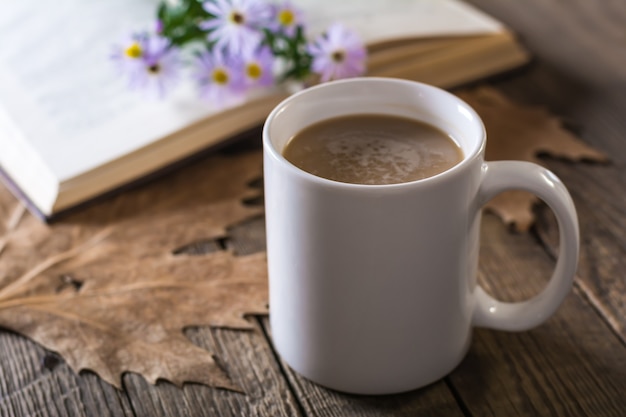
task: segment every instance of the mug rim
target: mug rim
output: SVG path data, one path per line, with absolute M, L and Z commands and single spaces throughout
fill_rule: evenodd
M 470 105 L 457 96 L 441 88 L 421 82 L 410 80 L 387 77 L 370 77 L 364 76 L 338 80 L 322 83 L 299 91 L 282 100 L 270 113 L 265 121 L 262 132 L 263 150 L 290 172 L 305 180 L 314 182 L 324 185 L 341 188 L 370 190 L 393 189 L 429 184 L 440 181 L 463 169 L 483 154 L 486 146 L 486 130 L 482 119 Z M 434 91 L 438 94 L 442 94 L 455 101 L 464 108 L 478 125 L 480 133 L 479 145 L 474 147 L 471 153 L 467 154 L 463 151 L 463 158 L 460 162 L 440 173 L 424 178 L 403 182 L 387 184 L 364 184 L 344 182 L 321 177 L 304 170 L 289 161 L 275 147 L 269 135 L 270 125 L 279 113 L 292 102 L 309 93 L 321 89 L 334 88 L 337 84 L 368 83 L 373 82 L 403 84 L 411 88 L 416 88 Z

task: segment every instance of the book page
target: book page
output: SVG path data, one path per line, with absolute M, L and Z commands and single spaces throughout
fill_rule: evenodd
M 129 91 L 109 60 L 113 44 L 134 30 L 152 30 L 158 0 L 112 0 L 100 1 L 68 0 L 46 1 L 36 0 L 0 1 L 0 99 L 3 109 L 59 180 L 64 181 L 178 131 L 182 128 L 219 112 L 217 108 L 196 98 L 192 85 L 184 85 L 172 96 L 160 101 L 146 98 L 136 92 Z M 312 33 L 320 31 L 333 21 L 340 21 L 358 31 L 367 42 L 407 36 L 425 36 L 486 33 L 501 30 L 497 22 L 481 14 L 475 14 L 455 0 L 364 0 L 294 0 L 295 4 L 303 8 Z
M 92 1 L 70 0 L 55 1 L 21 0 L 4 5 L 0 17 L 0 98 L 4 109 L 61 181 L 134 150 L 215 112 L 215 108 L 199 100 L 183 86 L 180 92 L 167 100 L 149 99 L 136 92 L 129 91 L 109 58 L 115 43 L 134 30 L 151 30 L 153 25 L 158 0 L 122 0 Z
M 306 19 L 312 34 L 321 33 L 330 22 L 340 22 L 350 28 L 357 31 L 367 44 L 407 38 L 446 36 L 475 35 L 501 32 L 503 28 L 500 22 L 467 4 L 458 0 L 343 0 L 339 1 L 319 0 L 298 0 L 294 2 L 305 10 Z

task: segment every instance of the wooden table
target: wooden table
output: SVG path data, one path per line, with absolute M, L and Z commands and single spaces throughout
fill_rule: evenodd
M 0 416 L 282 416 L 489 416 L 626 416 L 626 2 L 622 0 L 526 0 L 474 0 L 470 1 L 508 24 L 521 38 L 537 59 L 529 69 L 489 82 L 514 100 L 533 105 L 544 105 L 563 118 L 586 141 L 611 156 L 612 165 L 578 164 L 546 158 L 545 163 L 567 183 L 579 211 L 582 239 L 580 265 L 574 289 L 554 317 L 541 327 L 526 333 L 509 333 L 477 329 L 467 358 L 446 378 L 421 390 L 400 395 L 376 397 L 346 395 L 320 388 L 296 375 L 283 364 L 272 349 L 266 317 L 252 318 L 257 331 L 248 332 L 206 328 L 189 330 L 187 334 L 196 343 L 216 352 L 230 376 L 248 392 L 243 394 L 192 384 L 179 388 L 165 382 L 152 386 L 135 374 L 124 375 L 123 390 L 117 390 L 90 373 L 74 374 L 63 360 L 21 336 L 0 330 Z M 554 265 L 556 238 L 554 220 L 545 207 L 539 207 L 537 226 L 528 234 L 513 234 L 493 215 L 484 216 L 479 280 L 496 295 L 506 300 L 519 300 L 540 291 Z M 234 243 L 242 251 L 262 250 L 264 238 L 263 218 L 234 230 Z

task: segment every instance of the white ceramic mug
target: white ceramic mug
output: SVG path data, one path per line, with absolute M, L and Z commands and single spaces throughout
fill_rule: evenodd
M 276 350 L 293 369 L 314 382 L 341 391 L 364 394 L 395 393 L 419 388 L 446 375 L 462 360 L 469 346 L 472 325 L 517 332 L 537 326 L 553 314 L 571 288 L 577 264 L 579 239 L 576 211 L 566 188 L 554 174 L 539 165 L 517 161 L 484 162 L 485 129 L 477 113 L 459 98 L 438 88 L 406 80 L 378 78 L 359 78 L 323 84 L 300 92 L 284 100 L 270 113 L 263 130 L 267 249 L 269 273 L 271 330 Z M 321 120 L 344 115 L 367 113 L 388 114 L 416 118 L 450 133 L 464 151 L 463 161 L 445 172 L 426 179 L 391 185 L 363 185 L 337 182 L 312 175 L 291 164 L 281 154 L 287 142 L 301 129 Z M 476 285 L 481 207 L 495 195 L 510 188 L 532 191 L 549 205 L 557 216 L 560 232 L 560 250 L 555 272 L 543 291 L 530 300 L 515 303 L 499 302 Z

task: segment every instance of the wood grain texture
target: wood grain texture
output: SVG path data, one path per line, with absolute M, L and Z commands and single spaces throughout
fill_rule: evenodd
M 570 188 L 579 214 L 581 234 L 581 250 L 576 282 L 578 288 L 626 345 L 626 214 L 626 182 L 623 169 L 619 169 L 614 165 L 609 167 L 597 166 L 574 167 L 560 161 L 552 161 L 548 164 L 565 182 L 580 185 Z M 552 256 L 556 257 L 558 245 L 558 228 L 553 214 L 548 209 L 540 209 L 538 213 L 537 235 Z
M 469 354 L 462 363 L 449 377 L 460 398 L 471 414 L 477 416 L 623 416 L 626 402 L 626 348 L 596 313 L 593 307 L 574 291 L 567 298 L 555 315 L 544 324 L 529 332 L 511 333 L 482 329 L 476 330 Z M 554 267 L 554 262 L 530 236 L 510 234 L 492 215 L 486 215 L 483 222 L 483 236 L 481 241 L 480 280 L 489 292 L 500 299 L 511 301 L 526 299 L 540 291 L 544 286 Z
M 289 368 L 285 362 L 281 361 L 284 370 L 290 382 L 291 386 L 307 416 L 326 417 L 340 417 L 344 416 L 357 417 L 411 416 L 463 416 L 462 411 L 448 387 L 443 379 L 422 389 L 397 395 L 373 396 L 347 394 L 328 389 L 307 380 Z M 263 318 L 262 323 L 268 334 L 272 334 L 268 318 Z
M 295 396 L 290 392 L 287 382 L 282 374 L 273 352 L 257 320 L 250 316 L 253 330 L 244 332 L 226 329 L 192 328 L 186 330 L 186 335 L 196 344 L 214 353 L 216 359 L 236 385 L 242 388 L 242 393 L 211 388 L 196 384 L 185 384 L 181 390 L 166 382 L 160 382 L 154 387 L 137 375 L 127 374 L 124 379 L 124 387 L 129 396 L 136 415 L 149 417 L 168 416 L 301 416 Z M 263 216 L 230 227 L 227 239 L 216 242 L 202 242 L 186 249 L 187 253 L 207 253 L 225 248 L 232 249 L 237 255 L 248 255 L 265 249 L 265 227 Z M 255 200 L 248 203 L 255 206 L 263 203 Z M 256 180 L 256 188 L 262 185 Z
M 8 332 L 1 332 L 0 340 L 0 415 L 14 417 L 37 416 L 47 417 L 66 416 L 70 417 L 111 416 L 133 416 L 130 404 L 125 394 L 117 390 L 94 375 L 86 372 L 77 376 L 61 358 L 20 335 Z
M 204 256 L 189 256 L 181 249 L 202 240 L 225 240 L 227 228 L 262 213 L 262 207 L 244 206 L 241 200 L 257 198 L 260 194 L 246 185 L 261 175 L 261 154 L 257 152 L 241 153 L 234 158 L 217 155 L 182 171 L 92 207 L 49 226 L 28 215 L 10 232 L 0 259 L 0 305 L 0 326 L 12 329 L 59 353 L 75 371 L 91 369 L 107 382 L 119 387 L 122 372 L 137 372 L 152 383 L 164 379 L 179 385 L 187 381 L 225 388 L 231 387 L 230 381 L 215 364 L 210 352 L 193 345 L 181 332 L 186 325 L 219 326 L 244 329 L 250 326 L 241 315 L 266 312 L 267 296 L 267 271 L 265 255 L 236 256 L 227 250 Z M 3 188 L 2 199 L 15 200 Z M 176 305 L 175 314 L 168 308 Z
M 498 18 L 522 35 L 524 44 L 534 53 L 535 64 L 521 76 L 504 79 L 493 84 L 512 98 L 521 102 L 544 105 L 563 118 L 581 139 L 610 156 L 611 165 L 579 164 L 575 165 L 548 159 L 544 161 L 568 186 L 578 209 L 581 226 L 581 254 L 577 280 L 578 287 L 611 327 L 626 341 L 626 166 L 626 32 L 623 25 L 626 20 L 626 2 L 619 0 L 604 0 L 593 2 L 574 0 L 567 2 L 535 0 L 522 2 L 483 0 L 469 0 L 475 5 Z M 557 243 L 557 229 L 553 218 L 546 209 L 540 209 L 537 233 L 549 252 L 554 256 Z
M 250 319 L 254 324 L 254 330 L 244 332 L 225 329 L 212 329 L 204 328 L 190 329 L 185 333 L 195 343 L 215 353 L 224 368 L 232 379 L 245 393 L 236 392 L 212 388 L 196 384 L 186 384 L 180 389 L 166 382 L 159 382 L 156 386 L 152 386 L 139 376 L 132 374 L 124 376 L 124 388 L 128 394 L 136 416 L 154 417 L 163 416 L 268 416 L 300 416 L 296 400 L 289 390 L 267 341 L 264 337 L 255 319 Z

